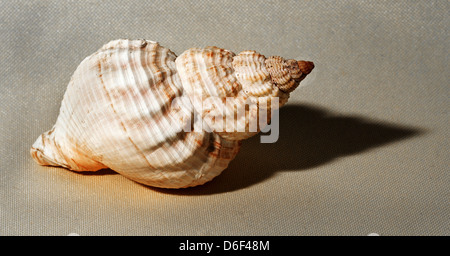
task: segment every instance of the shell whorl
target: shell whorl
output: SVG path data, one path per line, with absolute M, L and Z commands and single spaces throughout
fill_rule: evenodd
M 238 152 L 240 145 L 239 141 L 228 141 L 216 134 L 204 131 L 187 132 L 183 129 L 190 120 L 186 119 L 186 115 L 172 106 L 172 101 L 182 95 L 183 89 L 175 65 L 176 54 L 155 42 L 143 40 L 115 40 L 105 45 L 95 53 L 83 60 L 73 75 L 65 93 L 58 118 L 54 127 L 51 131 L 41 134 L 31 148 L 31 155 L 41 165 L 61 166 L 76 171 L 94 171 L 105 168 L 109 168 L 130 179 L 146 185 L 168 188 L 179 188 L 200 185 L 210 180 L 221 173 Z M 185 111 L 189 109 L 185 101 L 179 101 L 178 106 Z

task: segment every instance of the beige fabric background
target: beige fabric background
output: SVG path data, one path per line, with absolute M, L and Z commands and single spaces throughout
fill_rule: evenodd
M 0 8 L 0 235 L 66 235 L 73 232 L 82 235 L 366 235 L 373 232 L 382 235 L 450 235 L 449 168 L 449 45 L 450 3 L 446 1 L 159 1 L 2 1 Z M 237 52 L 250 49 L 269 55 L 314 60 L 316 68 L 280 113 L 280 138 L 276 144 L 259 144 L 259 136 L 245 141 L 241 152 L 222 175 L 204 186 L 181 190 L 154 189 L 137 184 L 113 172 L 105 171 L 98 174 L 84 175 L 62 169 L 38 166 L 29 155 L 29 148 L 39 134 L 51 128 L 57 117 L 61 100 L 71 75 L 82 60 L 109 41 L 120 38 L 156 40 L 179 55 L 188 48 L 215 45 Z

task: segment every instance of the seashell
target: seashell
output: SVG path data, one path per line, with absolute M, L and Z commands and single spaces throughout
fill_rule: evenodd
M 173 52 L 153 41 L 120 39 L 109 42 L 92 55 L 84 59 L 73 74 L 63 98 L 58 118 L 52 129 L 40 135 L 31 148 L 31 155 L 39 165 L 59 166 L 75 171 L 94 171 L 109 168 L 134 181 L 150 186 L 168 188 L 184 188 L 203 184 L 220 174 L 239 151 L 241 141 L 258 133 L 263 126 L 252 127 L 253 121 L 263 117 L 261 113 L 267 113 L 265 125 L 270 121 L 271 112 L 286 104 L 289 94 L 314 67 L 312 62 L 285 60 L 280 57 L 266 57 L 254 51 L 244 51 L 236 55 L 230 51 L 215 47 L 193 48 L 186 51 L 178 57 Z

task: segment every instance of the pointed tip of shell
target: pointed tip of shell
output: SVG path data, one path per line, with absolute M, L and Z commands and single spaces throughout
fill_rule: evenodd
M 301 61 L 297 61 L 298 66 L 300 70 L 303 74 L 307 75 L 313 70 L 315 66 L 313 62 L 312 61 L 308 61 L 300 60 Z
M 272 82 L 282 91 L 286 93 L 290 93 L 296 89 L 301 81 L 311 72 L 314 67 L 314 63 L 310 61 L 306 61 L 302 60 L 298 61 L 289 59 L 288 61 L 283 58 L 278 56 L 271 56 L 265 60 L 265 65 L 271 76 Z

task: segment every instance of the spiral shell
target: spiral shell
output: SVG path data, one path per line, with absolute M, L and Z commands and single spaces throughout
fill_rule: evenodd
M 289 95 L 284 86 L 274 86 L 274 80 L 281 81 L 275 68 L 266 68 L 268 59 L 253 51 L 245 51 L 237 55 L 229 51 L 215 47 L 189 49 L 178 57 L 173 52 L 153 41 L 145 40 L 121 40 L 110 41 L 93 54 L 82 61 L 71 78 L 63 99 L 57 121 L 51 130 L 39 136 L 31 148 L 31 155 L 41 165 L 61 166 L 76 171 L 93 171 L 109 168 L 134 181 L 151 186 L 169 188 L 180 188 L 200 185 L 212 179 L 221 173 L 238 152 L 242 141 L 260 131 L 250 129 L 250 120 L 257 118 L 261 109 L 270 113 L 272 97 L 280 98 L 278 108 L 286 103 Z M 229 103 L 219 113 L 215 107 L 225 101 Z M 237 121 L 226 127 L 222 125 L 227 118 Z M 199 125 L 206 125 L 207 129 L 191 129 Z M 238 111 L 243 106 L 244 114 L 238 116 Z M 245 108 L 245 104 L 252 104 L 250 108 Z M 213 116 L 215 120 L 211 121 L 207 116 Z

